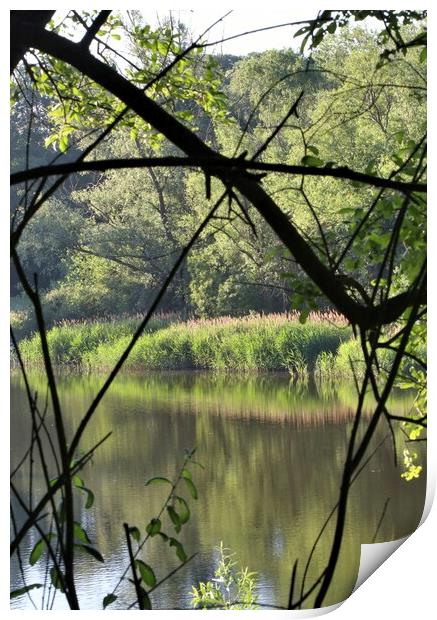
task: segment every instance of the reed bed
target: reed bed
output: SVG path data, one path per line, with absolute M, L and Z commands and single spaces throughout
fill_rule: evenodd
M 331 352 L 322 352 L 317 359 L 314 372 L 315 379 L 320 381 L 333 380 L 339 380 L 356 378 L 362 380 L 365 374 L 366 366 L 360 342 L 355 337 L 341 343 L 335 353 Z M 391 368 L 393 361 L 395 355 L 393 351 L 385 349 L 379 349 L 377 353 L 378 369 L 380 378 L 384 379 Z
M 305 324 L 301 324 L 296 313 L 260 315 L 256 314 L 240 317 L 221 317 L 210 319 L 191 319 L 180 323 L 174 315 L 158 315 L 152 320 L 132 351 L 125 365 L 127 369 L 162 370 L 167 369 L 201 369 L 221 371 L 288 371 L 293 375 L 302 378 L 311 374 L 319 367 L 318 360 L 321 355 L 336 355 L 340 345 L 350 340 L 351 332 L 343 316 L 333 313 L 311 313 Z M 140 317 L 113 318 L 102 321 L 66 321 L 51 328 L 47 334 L 49 346 L 54 362 L 60 365 L 75 365 L 84 370 L 106 370 L 112 368 L 129 342 L 132 334 L 139 323 Z M 35 335 L 20 341 L 20 350 L 25 362 L 33 367 L 42 365 L 39 337 Z

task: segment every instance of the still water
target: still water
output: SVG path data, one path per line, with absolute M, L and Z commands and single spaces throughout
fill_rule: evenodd
M 204 467 L 190 466 L 200 497 L 194 501 L 185 486 L 180 486 L 180 493 L 190 502 L 191 518 L 178 537 L 188 554 L 197 553 L 196 557 L 150 595 L 154 609 L 190 608 L 190 587 L 213 577 L 219 543 L 233 551 L 238 565 L 256 572 L 260 602 L 286 607 L 292 567 L 298 557 L 301 570 L 323 522 L 335 504 L 356 400 L 353 386 L 317 387 L 293 385 L 286 375 L 238 377 L 196 373 L 171 373 L 140 376 L 128 374 L 120 375 L 97 410 L 83 440 L 83 453 L 109 432 L 113 432 L 81 474 L 87 486 L 95 492 L 95 505 L 88 511 L 79 497 L 77 518 L 105 559 L 104 565 L 86 555 L 78 557 L 77 578 L 81 609 L 101 609 L 103 596 L 112 591 L 128 562 L 122 523 L 126 522 L 143 530 L 148 522 L 159 513 L 168 488 L 143 485 L 148 478 L 159 475 L 172 478 L 183 459 L 184 451 L 197 446 L 196 458 Z M 359 565 L 361 543 L 377 542 L 392 540 L 412 533 L 421 518 L 425 494 L 425 473 L 417 480 L 406 483 L 394 465 L 392 440 L 388 436 L 352 487 L 347 526 L 339 566 L 325 604 L 332 604 L 346 598 L 354 587 Z M 70 376 L 59 377 L 59 392 L 70 438 L 105 377 L 101 376 Z M 11 434 L 12 468 L 29 446 L 29 413 L 22 379 L 14 375 L 11 380 Z M 141 557 L 154 568 L 158 581 L 179 564 L 174 550 L 155 536 L 147 545 Z M 324 569 L 332 538 L 332 529 L 327 528 L 311 563 L 307 584 Z M 125 580 L 116 592 L 119 597 L 110 609 L 125 608 L 135 600 L 131 585 Z M 44 561 L 24 569 L 28 583 L 44 582 Z M 390 403 L 392 413 L 406 414 L 412 399 L 401 392 Z M 35 376 L 30 381 L 43 403 L 46 389 L 42 379 Z M 13 560 L 11 571 L 12 588 L 21 587 L 18 564 Z M 24 468 L 14 480 L 23 493 L 28 493 Z M 13 600 L 13 608 L 33 608 L 27 596 Z M 34 537 L 21 547 L 26 559 L 38 538 Z M 389 432 L 382 424 L 370 452 Z M 163 518 L 163 531 L 175 536 L 171 523 Z M 402 455 L 402 433 L 396 430 L 397 450 Z M 66 608 L 61 594 L 55 599 L 54 608 Z M 42 479 L 34 479 L 34 493 L 42 490 Z M 33 597 L 38 608 L 41 604 L 41 589 Z

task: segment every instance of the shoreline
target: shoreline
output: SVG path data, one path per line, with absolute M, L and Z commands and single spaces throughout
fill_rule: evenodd
M 247 374 L 282 373 L 302 378 L 317 374 L 333 374 L 333 361 L 343 346 L 356 347 L 352 338 L 352 330 L 340 315 L 312 313 L 305 323 L 299 322 L 297 314 L 250 315 L 236 318 L 230 317 L 165 322 L 158 320 L 154 329 L 152 322 L 138 340 L 125 363 L 124 368 L 138 372 L 162 370 L 169 371 L 194 371 L 235 372 Z M 85 373 L 111 370 L 130 341 L 135 327 L 132 319 L 115 321 L 67 322 L 50 328 L 46 334 L 53 365 Z M 38 333 L 30 337 L 21 339 L 18 344 L 23 361 L 28 368 L 44 367 Z M 13 353 L 10 359 L 13 367 L 16 363 Z

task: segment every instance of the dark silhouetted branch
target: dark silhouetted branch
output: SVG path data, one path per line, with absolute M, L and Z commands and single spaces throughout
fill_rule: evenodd
M 248 171 L 273 172 L 296 175 L 328 177 L 358 182 L 375 187 L 397 190 L 407 194 L 414 192 L 427 192 L 427 187 L 426 183 L 407 182 L 384 178 L 355 171 L 346 167 L 328 168 L 254 161 L 237 158 L 228 158 L 216 155 L 208 158 L 190 157 L 179 157 L 173 156 L 109 159 L 89 161 L 80 161 L 36 167 L 10 174 L 10 180 L 12 185 L 36 178 L 90 171 L 104 171 L 114 169 L 169 167 L 199 167 L 207 169 L 213 174 L 225 173 L 229 169 L 233 171 Z
M 86 34 L 85 34 L 80 42 L 80 45 L 85 48 L 88 48 L 94 38 L 98 32 L 107 20 L 112 10 L 101 10 L 91 25 L 87 30 Z
M 14 71 L 20 61 L 24 56 L 29 46 L 26 36 L 28 30 L 24 26 L 29 26 L 36 29 L 43 29 L 53 16 L 55 12 L 54 10 L 12 10 L 10 13 L 10 25 L 11 29 L 10 48 L 10 73 Z

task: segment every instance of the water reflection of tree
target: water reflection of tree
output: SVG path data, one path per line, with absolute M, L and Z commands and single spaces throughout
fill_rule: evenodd
M 207 464 L 206 470 L 198 475 L 199 499 L 194 508 L 197 516 L 182 539 L 188 549 L 202 549 L 202 556 L 222 538 L 237 551 L 240 561 L 258 572 L 262 583 L 275 583 L 275 594 L 265 588 L 262 600 L 278 604 L 286 597 L 288 588 L 287 568 L 297 553 L 301 557 L 308 555 L 321 523 L 335 501 L 352 419 L 350 407 L 339 405 L 334 398 L 326 404 L 309 394 L 302 402 L 290 400 L 288 418 L 282 413 L 289 393 L 287 378 L 274 378 L 258 383 L 252 379 L 231 382 L 229 402 L 223 402 L 223 378 L 164 375 L 151 377 L 120 376 L 103 402 L 90 427 L 85 449 L 112 429 L 113 435 L 100 449 L 99 456 L 88 470 L 87 479 L 96 496 L 95 516 L 91 519 L 81 504 L 81 519 L 106 560 L 105 574 L 115 570 L 126 553 L 120 535 L 120 523 L 125 519 L 133 523 L 142 523 L 159 510 L 163 491 L 144 489 L 144 480 L 148 473 L 171 475 L 172 454 L 181 454 L 187 445 L 199 445 L 198 459 Z M 401 482 L 387 449 L 375 453 L 371 469 L 385 472 L 383 480 L 375 487 L 375 473 L 367 472 L 352 492 L 349 534 L 344 543 L 343 559 L 328 601 L 333 602 L 349 594 L 359 561 L 355 540 L 370 541 L 377 527 L 379 512 L 373 507 L 382 505 L 388 492 L 392 498 L 389 512 L 379 533 L 381 541 L 400 537 L 412 531 L 420 516 L 422 486 L 410 489 L 407 495 L 400 493 Z M 73 433 L 77 413 L 93 398 L 97 377 L 70 377 L 59 382 L 59 391 L 64 404 L 67 434 Z M 196 569 L 188 567 L 175 584 L 174 603 L 187 592 L 196 580 Z M 159 574 L 172 567 L 172 556 L 164 558 L 160 546 L 155 544 L 147 551 L 150 562 L 160 567 Z M 15 454 L 21 454 L 26 445 L 26 415 L 20 415 L 14 435 L 20 442 L 14 449 Z M 318 550 L 310 575 L 317 576 L 329 551 L 328 537 Z M 12 396 L 17 413 L 25 409 L 25 396 L 19 387 L 22 383 L 18 376 L 12 381 L 17 387 Z M 250 419 L 252 401 L 264 404 L 264 415 Z M 402 393 L 394 406 L 399 413 L 407 409 Z M 271 554 L 278 538 L 283 542 L 281 556 Z M 41 378 L 32 380 L 33 388 L 42 391 L 45 383 Z M 80 581 L 91 570 L 88 563 L 79 572 Z M 299 413 L 307 407 L 306 423 L 299 422 Z M 402 521 L 394 517 L 403 514 Z

